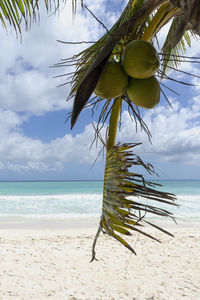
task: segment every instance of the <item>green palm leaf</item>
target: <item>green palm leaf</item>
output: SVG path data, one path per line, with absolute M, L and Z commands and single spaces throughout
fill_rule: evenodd
M 134 232 L 138 232 L 152 239 L 157 240 L 157 239 L 144 231 L 138 228 L 142 226 L 146 223 L 158 229 L 167 234 L 171 235 L 169 232 L 145 220 L 146 213 L 164 217 L 168 217 L 174 219 L 172 213 L 158 206 L 157 203 L 162 203 L 176 206 L 175 201 L 176 198 L 174 194 L 163 192 L 154 188 L 157 184 L 145 180 L 143 176 L 129 171 L 129 168 L 133 166 L 141 166 L 151 174 L 155 172 L 152 165 L 144 163 L 140 158 L 140 157 L 132 153 L 132 148 L 140 144 L 118 144 L 107 151 L 105 171 L 102 211 L 100 226 L 94 241 L 92 253 L 92 262 L 95 258 L 95 250 L 96 242 L 101 231 L 116 239 L 133 253 L 135 253 L 134 249 L 129 244 L 122 236 L 130 236 Z M 144 199 L 151 200 L 150 202 L 155 202 L 155 205 L 144 201 Z
M 28 29 L 31 24 L 32 21 L 36 21 L 38 16 L 41 1 L 37 0 L 3 0 L 1 1 L 0 2 L 0 19 L 2 23 L 4 28 L 8 28 L 7 27 L 8 24 L 14 28 L 16 32 L 17 34 L 17 32 L 21 33 L 22 20 L 24 21 L 26 29 Z M 59 10 L 61 3 L 65 4 L 67 0 L 44 0 L 45 8 L 46 6 L 47 11 L 51 11 L 55 12 Z M 72 0 L 72 10 L 75 15 L 76 12 L 77 0 Z M 83 0 L 80 0 L 82 7 L 83 5 Z
M 187 48 L 191 46 L 191 37 L 196 37 L 196 35 L 200 35 L 199 25 L 200 23 L 200 0 L 192 0 L 190 1 L 182 1 L 182 3 L 179 1 L 171 1 L 174 5 L 180 8 L 179 13 L 174 17 L 166 38 L 162 49 L 163 59 L 162 73 L 164 74 L 168 69 L 167 67 L 172 68 L 178 68 L 181 62 L 184 61 L 184 56 L 187 51 Z
M 163 62 L 162 71 L 164 74 L 167 70 L 167 67 L 173 67 L 177 68 L 183 60 L 183 55 L 187 52 L 187 48 L 191 46 L 191 36 L 194 34 L 190 31 L 185 31 L 182 36 L 180 40 L 177 44 L 172 46 L 171 43 L 172 38 L 174 35 L 180 23 L 180 17 L 175 17 L 177 18 L 174 18 L 171 25 L 164 43 L 162 50 L 163 55 L 162 60 Z
M 160 6 L 160 7 L 154 15 L 148 24 L 142 36 L 142 39 L 150 42 L 152 39 L 161 28 L 173 17 L 179 12 L 179 9 L 178 8 L 173 6 L 170 1 L 167 1 L 167 2 Z

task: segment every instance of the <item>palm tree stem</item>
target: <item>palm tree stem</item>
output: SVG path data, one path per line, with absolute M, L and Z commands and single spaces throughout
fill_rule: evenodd
M 108 151 L 113 147 L 115 143 L 117 130 L 120 113 L 121 111 L 122 101 L 121 97 L 117 98 L 116 98 L 114 103 L 112 109 L 109 126 L 109 130 L 107 144 L 107 151 Z

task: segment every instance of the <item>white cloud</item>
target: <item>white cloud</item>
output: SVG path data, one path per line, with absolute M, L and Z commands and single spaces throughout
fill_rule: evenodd
M 1 136 L 3 136 L 7 134 L 9 131 L 14 129 L 15 131 L 19 130 L 19 129 L 23 122 L 24 120 L 25 122 L 26 118 L 25 116 L 21 116 L 21 117 L 14 112 L 13 111 L 0 109 L 0 130 Z
M 138 147 L 137 151 L 146 154 L 155 155 L 161 161 L 171 161 L 180 162 L 186 165 L 200 165 L 200 120 L 200 97 L 196 96 L 191 102 L 190 106 L 182 107 L 177 101 L 173 105 L 173 111 L 170 107 L 160 106 L 150 111 L 146 111 L 143 118 L 149 128 L 152 135 L 152 144 L 150 144 L 146 135 L 139 130 L 137 135 L 135 132 L 134 124 L 130 119 L 128 112 L 123 112 L 122 123 L 122 129 L 119 134 L 119 140 L 133 142 L 143 142 L 142 146 Z
M 67 109 L 71 107 L 71 103 L 65 103 L 65 97 L 62 90 L 56 89 L 55 84 L 52 79 L 47 77 L 43 73 L 38 70 L 31 69 L 17 72 L 14 74 L 9 73 L 4 76 L 0 82 L 0 88 L 1 106 L 4 110 L 8 108 L 18 112 L 26 112 L 30 114 L 40 114 L 49 111 L 64 109 Z
M 94 131 L 91 124 L 87 125 L 82 133 L 78 134 L 74 137 L 70 134 L 66 134 L 64 137 L 53 140 L 51 142 L 45 143 L 38 139 L 33 139 L 24 135 L 22 131 L 20 131 L 20 127 L 27 118 L 19 117 L 15 112 L 0 110 L 0 124 L 1 128 L 0 145 L 0 169 L 6 169 L 15 172 L 37 171 L 42 172 L 49 170 L 58 170 L 63 168 L 65 163 L 69 162 L 84 163 L 92 163 L 97 156 L 102 146 L 99 144 L 98 148 L 93 147 L 91 152 L 89 148 L 94 137 Z
M 62 59 L 70 57 L 88 46 L 88 44 L 76 45 L 65 45 L 57 42 L 56 40 L 69 41 L 96 41 L 105 30 L 86 10 L 81 14 L 77 14 L 74 21 L 72 19 L 71 1 L 69 1 L 64 9 L 60 12 L 59 16 L 53 17 L 46 16 L 46 12 L 44 8 L 40 11 L 40 24 L 32 24 L 32 28 L 27 32 L 23 31 L 22 43 L 20 43 L 20 39 L 16 39 L 14 29 L 11 33 L 0 30 L 1 47 L 0 66 L 1 64 L 0 86 L 0 168 L 10 170 L 14 172 L 34 170 L 41 171 L 63 168 L 63 164 L 71 161 L 82 162 L 92 162 L 96 157 L 99 150 L 93 147 L 93 151 L 89 151 L 90 144 L 94 137 L 94 132 L 91 125 L 87 126 L 82 134 L 73 137 L 69 134 L 48 143 L 24 135 L 22 128 L 23 122 L 28 119 L 30 115 L 45 115 L 45 112 L 71 108 L 72 103 L 65 101 L 69 92 L 69 86 L 62 88 L 55 87 L 66 80 L 62 79 L 52 79 L 53 76 L 73 71 L 69 68 L 48 68 Z M 109 26 L 116 17 L 114 13 L 107 12 L 105 7 L 106 1 L 101 0 L 94 4 L 93 1 L 86 2 L 95 15 Z
M 10 34 L 2 30 L 0 31 L 1 47 L 0 66 L 1 64 L 0 85 L 0 96 L 1 102 L 0 107 L 17 111 L 18 112 L 27 112 L 32 115 L 39 114 L 60 109 L 67 109 L 71 108 L 71 103 L 67 105 L 65 101 L 69 93 L 70 89 L 69 85 L 62 88 L 56 88 L 56 86 L 67 81 L 64 77 L 57 79 L 52 79 L 52 77 L 61 74 L 73 71 L 72 67 L 56 68 L 49 68 L 54 64 L 60 62 L 60 60 L 70 57 L 79 52 L 89 44 L 75 45 L 71 45 L 58 43 L 56 40 L 69 41 L 95 41 L 104 30 L 100 24 L 85 10 L 83 14 L 77 14 L 73 23 L 72 16 L 71 1 L 69 1 L 58 16 L 47 16 L 45 9 L 41 9 L 40 24 L 33 24 L 29 32 L 23 32 L 22 44 L 20 40 L 15 38 L 15 33 Z M 100 17 L 103 15 L 110 21 L 111 13 L 105 11 L 105 1 L 101 0 L 94 6 L 90 0 L 89 4 L 95 13 L 101 12 Z
M 159 160 L 163 162 L 172 161 L 186 165 L 200 165 L 200 123 L 199 119 L 200 115 L 200 99 L 197 95 L 191 102 L 189 107 L 183 107 L 177 102 L 174 103 L 174 109 L 164 106 L 159 106 L 152 110 L 145 112 L 144 119 L 152 134 L 152 144 L 150 144 L 146 135 L 139 130 L 137 135 L 135 131 L 135 125 L 131 120 L 126 110 L 122 115 L 122 123 L 121 130 L 118 135 L 118 139 L 122 142 L 140 142 L 144 143 L 135 150 L 143 157 L 147 154 L 154 155 Z M 83 130 L 83 132 L 74 136 L 67 134 L 63 137 L 52 140 L 51 142 L 45 143 L 38 139 L 33 139 L 24 135 L 19 129 L 23 121 L 18 115 L 12 112 L 1 111 L 0 115 L 2 122 L 6 128 L 0 138 L 0 168 L 10 170 L 16 172 L 24 172 L 32 170 L 42 172 L 50 170 L 61 170 L 67 162 L 86 163 L 92 163 L 98 155 L 102 145 L 99 142 L 98 149 L 94 146 L 90 152 L 89 148 L 94 136 L 94 129 L 90 123 Z M 105 127 L 101 135 L 105 137 Z

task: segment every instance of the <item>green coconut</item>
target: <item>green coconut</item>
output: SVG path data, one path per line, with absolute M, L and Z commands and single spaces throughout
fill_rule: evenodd
M 158 69 L 159 67 L 159 57 L 157 52 L 153 45 L 148 42 L 141 40 L 135 40 L 126 45 L 122 58 L 122 64 L 123 68 L 128 75 L 132 77 L 142 79 L 150 77 L 154 75 Z
M 102 98 L 108 99 L 115 98 L 123 94 L 125 90 L 125 89 L 128 85 L 128 76 L 127 76 L 119 62 L 109 61 L 106 65 L 95 88 L 94 93 Z
M 127 94 L 128 96 L 131 101 L 138 106 L 145 108 L 150 109 L 154 107 L 159 103 L 160 99 L 160 85 L 158 81 L 155 76 L 145 79 L 140 79 L 130 78 L 129 84 L 127 90 L 126 88 Z

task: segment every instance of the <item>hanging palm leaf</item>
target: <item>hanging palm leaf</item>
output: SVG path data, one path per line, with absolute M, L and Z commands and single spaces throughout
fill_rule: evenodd
M 145 180 L 143 176 L 129 171 L 130 167 L 142 166 L 147 171 L 151 174 L 155 172 L 152 165 L 144 163 L 139 156 L 132 153 L 131 149 L 139 145 L 140 144 L 117 144 L 107 151 L 104 181 L 104 185 L 102 211 L 100 226 L 94 241 L 92 252 L 92 262 L 95 258 L 95 247 L 97 239 L 101 231 L 116 239 L 132 252 L 135 253 L 134 249 L 129 244 L 121 235 L 126 236 L 132 235 L 132 232 L 137 232 L 158 241 L 155 237 L 140 229 L 145 223 L 155 227 L 163 232 L 172 236 L 172 234 L 154 224 L 153 224 L 146 220 L 146 214 L 152 214 L 158 216 L 167 217 L 173 219 L 173 215 L 168 211 L 159 207 L 157 204 L 154 205 L 144 201 L 144 199 L 152 200 L 156 203 L 163 203 L 177 206 L 174 202 L 176 198 L 174 194 L 159 191 L 154 188 L 157 184 Z

